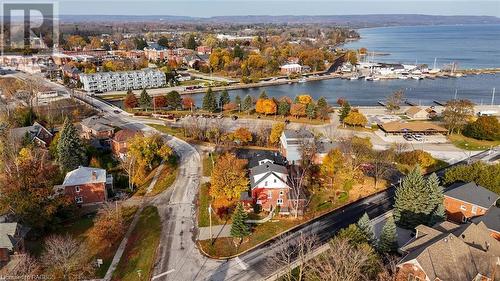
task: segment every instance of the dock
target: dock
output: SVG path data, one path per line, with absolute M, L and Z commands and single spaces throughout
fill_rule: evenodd
M 384 107 L 386 107 L 386 104 L 385 103 L 381 101 L 377 101 L 378 104 Z
M 406 100 L 405 99 L 405 103 L 411 106 L 418 106 L 418 104 L 414 102 Z
M 446 102 L 439 101 L 437 100 L 433 100 L 433 102 L 441 106 L 445 106 Z

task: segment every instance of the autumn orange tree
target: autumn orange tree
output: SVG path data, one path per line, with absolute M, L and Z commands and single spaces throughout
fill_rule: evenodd
M 238 142 L 241 144 L 245 144 L 252 141 L 253 137 L 252 138 L 252 134 L 247 128 L 243 127 L 241 127 L 234 131 L 233 136 L 234 141 Z
M 270 143 L 275 145 L 279 143 L 280 138 L 285 128 L 285 124 L 283 123 L 276 123 L 272 126 L 271 131 L 269 138 Z
M 213 204 L 215 208 L 228 208 L 234 206 L 237 202 L 242 192 L 247 191 L 249 182 L 247 177 L 245 168 L 247 163 L 247 161 L 243 159 L 238 159 L 234 153 L 227 153 L 219 157 L 213 168 L 211 176 L 211 184 L 209 192 L 210 195 L 214 200 Z
M 298 103 L 294 103 L 296 104 L 292 104 L 290 110 L 290 114 L 295 117 L 298 118 L 306 115 L 306 105 L 304 104 Z
M 301 94 L 296 97 L 296 103 L 298 103 L 306 105 L 310 104 L 313 100 L 311 96 L 306 94 Z
M 119 240 L 125 229 L 123 219 L 120 211 L 113 209 L 105 209 L 100 213 L 94 221 L 94 225 L 89 232 L 88 236 L 91 247 L 98 249 L 103 247 L 106 249 L 108 249 Z
M 343 122 L 348 125 L 353 126 L 365 126 L 368 122 L 368 121 L 365 116 L 361 113 L 357 111 L 352 110 L 344 119 Z
M 267 115 L 270 114 L 275 114 L 277 109 L 277 106 L 274 100 L 273 99 L 265 98 L 260 98 L 257 100 L 256 107 L 256 112 L 259 113 Z
M 189 96 L 182 98 L 182 105 L 185 110 L 191 109 L 191 108 L 195 107 L 195 103 L 193 98 Z
M 153 103 L 154 107 L 159 108 L 168 106 L 167 105 L 167 100 L 165 96 L 155 96 L 157 97 L 153 97 Z
M 125 108 L 131 109 L 137 107 L 138 107 L 139 103 L 137 98 L 133 93 L 133 92 L 129 90 L 124 100 L 124 104 Z

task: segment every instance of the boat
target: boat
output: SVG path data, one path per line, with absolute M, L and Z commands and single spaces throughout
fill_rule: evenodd
M 307 82 L 306 78 L 302 78 L 298 80 L 298 83 L 303 83 Z
M 405 80 L 409 79 L 408 78 L 408 76 L 402 75 L 398 76 L 398 79 Z
M 372 81 L 375 79 L 371 76 L 367 76 L 363 79 L 365 79 L 365 81 Z
M 422 80 L 423 78 L 423 77 L 415 75 L 414 76 L 413 74 L 412 79 L 418 80 Z
M 355 76 L 352 76 L 348 79 L 353 80 L 358 80 L 359 78 L 359 76 L 357 75 L 353 75 Z

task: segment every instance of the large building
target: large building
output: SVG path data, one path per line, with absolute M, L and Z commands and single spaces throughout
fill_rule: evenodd
M 136 89 L 157 88 L 164 86 L 166 83 L 166 78 L 164 73 L 158 70 L 152 69 L 143 69 L 143 70 L 116 72 L 106 72 L 90 74 L 80 74 L 80 80 L 83 85 L 83 89 L 88 92 L 96 92 L 119 91 Z
M 85 167 L 80 166 L 80 167 L 66 174 L 63 184 L 56 187 L 57 192 L 65 195 L 74 200 L 75 203 L 79 205 L 86 205 L 104 203 L 108 198 L 108 189 L 112 191 L 113 179 L 112 175 L 108 175 L 104 169 Z

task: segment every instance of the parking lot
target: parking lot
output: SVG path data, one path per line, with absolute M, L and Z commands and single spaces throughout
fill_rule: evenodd
M 396 143 L 407 143 L 411 144 L 432 143 L 449 143 L 449 142 L 445 135 L 440 134 L 432 135 L 422 135 L 422 140 L 417 140 L 413 138 L 410 140 L 405 139 L 403 135 L 397 135 L 387 134 L 382 131 L 382 130 L 378 130 L 374 133 L 382 139 L 387 142 Z

